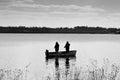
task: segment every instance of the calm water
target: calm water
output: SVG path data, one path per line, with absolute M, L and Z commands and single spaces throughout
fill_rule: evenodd
M 64 78 L 65 76 L 66 78 L 68 73 L 69 75 L 69 70 L 71 70 L 76 67 L 80 68 L 78 67 L 89 65 L 91 61 L 98 61 L 95 63 L 99 66 L 101 66 L 103 64 L 103 60 L 104 58 L 108 58 L 110 61 L 110 63 L 115 63 L 119 64 L 120 58 L 120 35 L 114 35 L 88 34 L 0 34 L 0 68 L 9 69 L 13 69 L 17 68 L 20 69 L 25 70 L 25 67 L 28 66 L 28 72 L 27 76 L 28 80 L 40 80 L 45 78 L 45 76 L 50 75 L 54 76 L 52 75 L 56 74 L 56 76 L 59 76 L 59 74 L 65 74 Z M 71 45 L 71 49 L 76 50 L 77 50 L 77 53 L 76 58 L 70 59 L 72 58 L 66 59 L 51 59 L 47 61 L 46 62 L 45 55 L 45 50 L 47 49 L 51 51 L 54 51 L 54 46 L 56 41 L 58 41 L 60 45 L 60 50 L 64 50 L 64 46 L 67 40 L 68 41 L 69 41 Z

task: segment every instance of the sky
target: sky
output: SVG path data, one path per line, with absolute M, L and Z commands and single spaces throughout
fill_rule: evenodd
M 83 26 L 94 26 L 111 27 L 115 27 L 119 28 L 120 26 L 120 0 L 0 0 L 0 25 L 3 26 L 18 26 L 22 25 L 27 26 L 38 26 L 57 27 L 66 27 Z

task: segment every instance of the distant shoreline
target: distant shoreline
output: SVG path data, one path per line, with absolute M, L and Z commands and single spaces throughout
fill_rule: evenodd
M 119 33 L 32 33 L 26 32 L 28 33 L 20 32 L 22 33 L 17 32 L 13 33 L 15 32 L 0 32 L 0 34 L 109 34 L 107 35 L 112 34 L 119 35 Z
M 120 28 L 110 28 L 96 27 L 81 26 L 77 26 L 73 28 L 67 28 L 69 27 L 62 28 L 64 27 L 56 28 L 42 27 L 27 27 L 23 26 L 13 27 L 6 27 L 0 26 L 0 33 L 6 33 L 19 34 L 17 33 L 22 34 L 120 34 Z
M 32 33 L 26 32 L 28 33 L 20 32 L 21 33 L 17 32 L 0 32 L 0 34 L 106 34 L 111 35 L 109 34 L 115 35 L 119 35 L 120 33 Z

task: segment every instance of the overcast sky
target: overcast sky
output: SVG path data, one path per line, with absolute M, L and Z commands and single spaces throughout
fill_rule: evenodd
M 55 27 L 68 26 L 73 27 L 79 25 L 95 26 L 112 27 L 120 27 L 120 0 L 0 0 L 0 25 L 9 26 L 13 26 L 17 25 L 17 26 L 21 25 L 30 26 L 42 26 Z

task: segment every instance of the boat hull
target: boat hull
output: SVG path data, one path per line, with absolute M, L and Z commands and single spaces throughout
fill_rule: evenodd
M 69 57 L 75 57 L 76 55 L 76 50 L 73 50 L 68 52 L 64 51 L 54 52 L 46 52 L 46 57 L 52 57 L 50 58 L 57 57 L 66 57 L 64 58 Z

